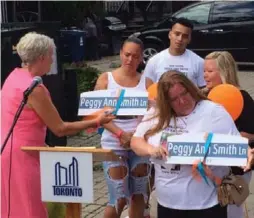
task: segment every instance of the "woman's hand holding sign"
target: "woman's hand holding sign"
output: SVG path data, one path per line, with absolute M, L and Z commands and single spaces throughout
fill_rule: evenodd
M 253 168 L 254 164 L 254 148 L 248 147 L 247 160 L 247 162 L 246 166 L 242 167 L 244 171 L 244 172 L 248 172 L 249 171 Z M 251 134 L 244 132 L 240 132 L 241 136 L 247 138 L 249 141 L 249 145 L 253 140 L 253 134 Z
M 121 135 L 119 137 L 120 142 L 122 147 L 125 148 L 130 148 L 130 142 L 133 135 L 133 132 L 126 132 L 122 131 Z
M 165 147 L 160 146 L 158 147 L 154 147 L 152 146 L 148 148 L 148 152 L 151 157 L 153 158 L 162 159 L 166 159 L 167 156 L 169 156 L 169 152 L 168 151 Z
M 247 162 L 246 166 L 242 167 L 244 171 L 244 172 L 248 172 L 249 171 L 253 168 L 254 164 L 254 148 L 250 148 L 249 146 L 247 156 Z
M 113 120 L 114 118 L 115 120 L 115 116 L 112 114 L 113 110 L 114 109 L 108 109 L 98 114 L 97 121 L 99 125 L 99 126 L 103 124 L 105 124 Z
M 112 113 L 113 111 L 114 110 L 109 108 L 105 108 L 101 110 L 94 113 L 90 116 L 86 116 L 82 119 L 85 120 L 90 120 L 95 121 L 93 126 L 95 127 L 91 128 L 86 129 L 86 132 L 89 133 L 96 132 L 101 125 L 106 124 L 115 119 L 115 117 Z

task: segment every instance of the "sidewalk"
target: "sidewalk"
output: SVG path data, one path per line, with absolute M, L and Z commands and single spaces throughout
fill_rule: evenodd
M 251 193 L 247 200 L 247 202 L 246 206 L 247 206 L 248 217 L 246 215 L 246 218 L 250 218 L 254 218 L 254 172 L 252 175 L 252 179 L 250 185 L 250 193 Z
M 108 193 L 106 184 L 104 178 L 103 172 L 100 163 L 95 163 L 94 168 L 94 190 L 95 200 L 93 204 L 83 204 L 82 211 L 82 218 L 103 218 L 103 212 L 107 203 L 107 193 Z M 82 136 L 77 136 L 68 138 L 68 146 L 94 146 L 99 147 L 100 143 L 100 137 L 96 134 L 91 134 L 87 135 L 85 134 Z M 86 63 L 90 66 L 98 68 L 102 72 L 112 71 L 111 66 L 119 64 L 119 56 L 114 56 L 112 57 L 108 57 L 102 60 Z M 250 72 L 239 72 L 240 82 L 241 86 L 250 93 L 250 94 L 254 99 L 254 72 L 248 71 Z M 248 217 L 245 218 L 254 218 L 254 176 L 252 176 L 250 187 L 251 191 L 250 195 L 247 200 L 247 204 Z M 151 203 L 152 206 L 151 211 L 151 218 L 156 218 L 156 203 L 153 201 Z M 120 218 L 125 218 L 127 215 L 127 211 L 126 210 Z M 153 200 L 155 199 L 152 195 Z

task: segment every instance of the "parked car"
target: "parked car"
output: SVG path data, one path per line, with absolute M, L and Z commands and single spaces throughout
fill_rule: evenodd
M 119 53 L 121 46 L 122 41 L 121 39 L 123 31 L 126 29 L 126 25 L 119 19 L 116 17 L 106 17 L 102 20 L 101 25 L 101 34 L 99 39 L 100 45 L 101 47 L 105 47 L 104 51 L 100 51 L 103 53 L 101 54 L 105 53 L 105 55 L 115 55 Z
M 172 21 L 177 18 L 182 17 L 186 18 L 192 21 L 194 26 L 191 43 L 187 47 L 202 57 L 213 51 L 227 50 L 227 51 L 231 52 L 235 59 L 242 64 L 254 65 L 254 1 L 203 1 L 201 2 L 192 4 L 178 11 L 153 25 L 153 26 L 142 29 L 138 32 L 134 33 L 133 35 L 141 39 L 144 43 L 144 65 L 150 57 L 169 46 L 168 33 L 171 27 Z

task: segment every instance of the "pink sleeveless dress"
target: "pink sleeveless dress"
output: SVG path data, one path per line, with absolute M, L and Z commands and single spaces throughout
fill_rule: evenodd
M 41 200 L 40 175 L 39 160 L 39 156 L 38 152 L 26 152 L 20 150 L 22 146 L 45 146 L 46 127 L 34 110 L 25 106 L 14 129 L 13 136 L 10 137 L 1 158 L 1 218 L 48 218 L 46 206 Z M 7 78 L 3 86 L 1 93 L 1 145 L 2 145 L 11 125 L 15 114 L 23 98 L 23 91 L 31 84 L 33 77 L 25 69 L 16 68 Z M 10 180 L 9 178 L 9 174 L 11 171 Z M 44 91 L 48 92 L 46 87 Z

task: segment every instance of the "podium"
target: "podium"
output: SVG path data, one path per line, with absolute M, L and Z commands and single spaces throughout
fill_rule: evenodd
M 97 161 L 113 161 L 119 160 L 120 157 L 114 154 L 112 150 L 102 149 L 97 149 L 94 147 L 45 147 L 26 146 L 21 148 L 22 151 L 27 152 L 39 152 L 40 158 L 40 168 L 41 190 L 42 202 L 58 202 L 66 203 L 66 218 L 81 218 L 81 203 L 94 203 L 93 186 L 93 162 Z

